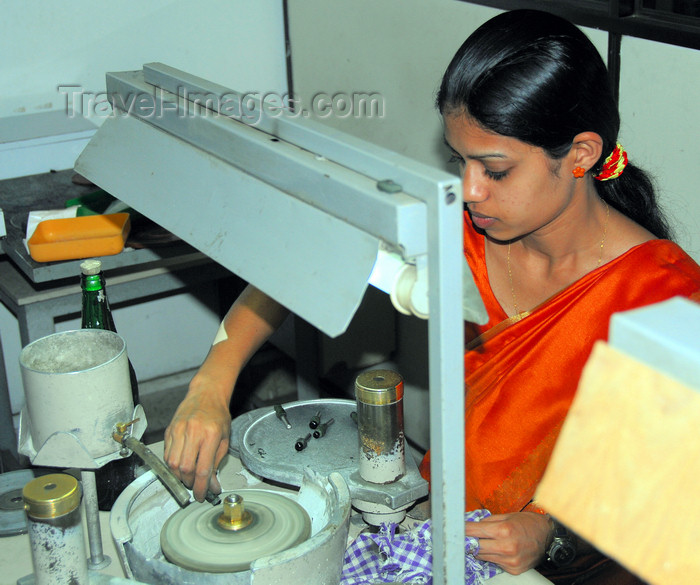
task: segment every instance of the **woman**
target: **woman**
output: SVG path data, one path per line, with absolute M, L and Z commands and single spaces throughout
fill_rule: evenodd
M 619 118 L 602 60 L 587 38 L 572 24 L 542 12 L 520 11 L 501 14 L 481 27 L 463 45 L 447 69 L 437 99 L 444 120 L 445 139 L 462 167 L 465 206 L 464 249 L 490 316 L 487 326 L 473 326 L 465 353 L 467 508 L 488 508 L 494 515 L 480 523 L 467 523 L 466 533 L 480 539 L 480 558 L 496 562 L 509 572 L 517 574 L 542 563 L 553 535 L 552 522 L 532 500 L 594 341 L 606 338 L 609 319 L 614 312 L 653 303 L 679 294 L 689 296 L 700 289 L 700 268 L 668 238 L 668 229 L 644 173 L 630 164 L 617 144 Z M 227 314 L 219 336 L 165 433 L 165 460 L 201 500 L 209 483 L 218 491 L 212 471 L 227 451 L 230 420 L 228 406 L 236 379 L 244 363 L 284 318 L 285 310 L 250 286 Z M 582 545 L 575 565 L 546 573 L 554 580 L 574 582 L 567 574 L 610 572 L 614 583 L 624 583 L 617 566 Z M 428 456 L 421 467 L 428 474 Z
M 652 186 L 643 172 L 629 163 L 623 148 L 618 143 L 619 116 L 602 59 L 585 35 L 568 21 L 546 13 L 524 10 L 501 14 L 480 27 L 461 47 L 446 70 L 436 101 L 444 120 L 446 142 L 461 168 L 465 209 L 464 247 L 489 314 L 487 326 L 473 328 L 465 353 L 466 399 L 466 493 L 468 509 L 487 508 L 494 514 L 487 520 L 466 525 L 466 534 L 480 539 L 480 558 L 498 563 L 508 572 L 518 573 L 541 564 L 552 540 L 552 522 L 532 499 L 578 384 L 581 371 L 595 340 L 605 339 L 611 314 L 679 295 L 690 296 L 700 289 L 700 269 L 679 247 L 669 241 L 669 229 L 657 205 Z M 554 582 L 634 583 L 639 581 L 580 542 L 578 560 L 567 567 L 539 567 Z M 420 468 L 428 475 L 428 456 Z

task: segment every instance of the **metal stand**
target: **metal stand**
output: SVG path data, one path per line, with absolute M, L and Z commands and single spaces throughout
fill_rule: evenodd
M 103 554 L 103 548 L 95 476 L 95 472 L 91 470 L 81 470 L 81 477 L 83 493 L 83 508 L 87 527 L 90 556 L 88 560 L 88 568 L 94 570 L 100 570 L 110 565 L 111 561 L 110 557 Z
M 461 251 L 462 210 L 459 179 L 289 112 L 248 109 L 239 93 L 159 63 L 151 63 L 139 71 L 107 74 L 108 95 L 122 95 L 114 104 L 144 102 L 149 106 L 120 111 L 103 125 L 76 162 L 75 170 L 182 238 L 331 337 L 342 334 L 358 306 L 380 249 L 390 250 L 415 267 L 425 290 L 410 293 L 429 307 L 429 364 L 432 477 L 437 478 L 431 492 L 433 520 L 433 581 L 438 585 L 464 581 L 463 513 L 464 509 L 464 411 L 463 310 L 482 304 Z M 196 220 L 180 211 L 182 206 L 195 204 L 192 194 L 201 190 L 202 180 L 208 184 L 208 204 L 196 206 Z M 143 153 L 158 153 L 158 162 L 145 161 Z M 201 96 L 220 98 L 209 101 L 202 107 Z
M 19 461 L 17 449 L 17 439 L 13 424 L 11 404 L 3 356 L 2 341 L 0 337 L 0 473 L 11 470 L 16 466 L 19 467 L 18 461 Z M 6 464 L 5 458 L 6 452 L 8 459 Z

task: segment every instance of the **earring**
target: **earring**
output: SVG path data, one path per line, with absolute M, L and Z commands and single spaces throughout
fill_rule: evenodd
M 572 173 L 575 178 L 581 178 L 585 175 L 586 171 L 587 170 L 582 167 L 578 166 L 573 169 Z

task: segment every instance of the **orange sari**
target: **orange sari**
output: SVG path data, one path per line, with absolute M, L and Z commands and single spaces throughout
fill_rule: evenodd
M 486 267 L 484 237 L 476 232 L 465 213 L 464 239 L 465 253 L 489 315 L 488 325 L 471 328 L 478 337 L 468 341 L 465 353 L 465 424 L 466 510 L 485 508 L 494 513 L 519 512 L 530 503 L 547 464 L 562 424 L 574 396 L 582 370 L 595 341 L 607 338 L 610 317 L 614 313 L 658 302 L 677 295 L 690 296 L 700 290 L 700 268 L 678 245 L 666 240 L 655 240 L 636 246 L 617 258 L 591 272 L 521 318 L 508 318 L 491 291 Z M 421 473 L 429 479 L 429 451 L 421 465 Z

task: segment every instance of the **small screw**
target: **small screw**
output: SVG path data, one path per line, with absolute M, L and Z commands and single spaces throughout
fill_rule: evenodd
M 318 439 L 319 438 L 324 436 L 328 427 L 334 422 L 334 418 L 331 418 L 325 423 L 320 424 L 317 429 L 313 432 L 313 437 Z
M 377 189 L 382 192 L 394 194 L 402 191 L 402 186 L 390 179 L 385 179 L 377 182 Z
M 129 422 L 120 422 L 115 425 L 116 429 L 119 434 L 124 435 L 129 427 L 140 420 L 140 418 L 137 418 Z
M 287 429 L 291 429 L 292 427 L 287 417 L 286 412 L 282 406 L 278 404 L 274 404 L 274 409 L 277 417 L 286 425 Z
M 305 449 L 310 438 L 311 438 L 311 433 L 307 434 L 305 438 L 299 438 L 295 444 L 295 448 L 297 451 L 301 451 Z
M 320 422 L 320 411 L 319 411 L 311 418 L 309 424 L 309 428 L 314 429 L 315 429 L 319 426 Z

